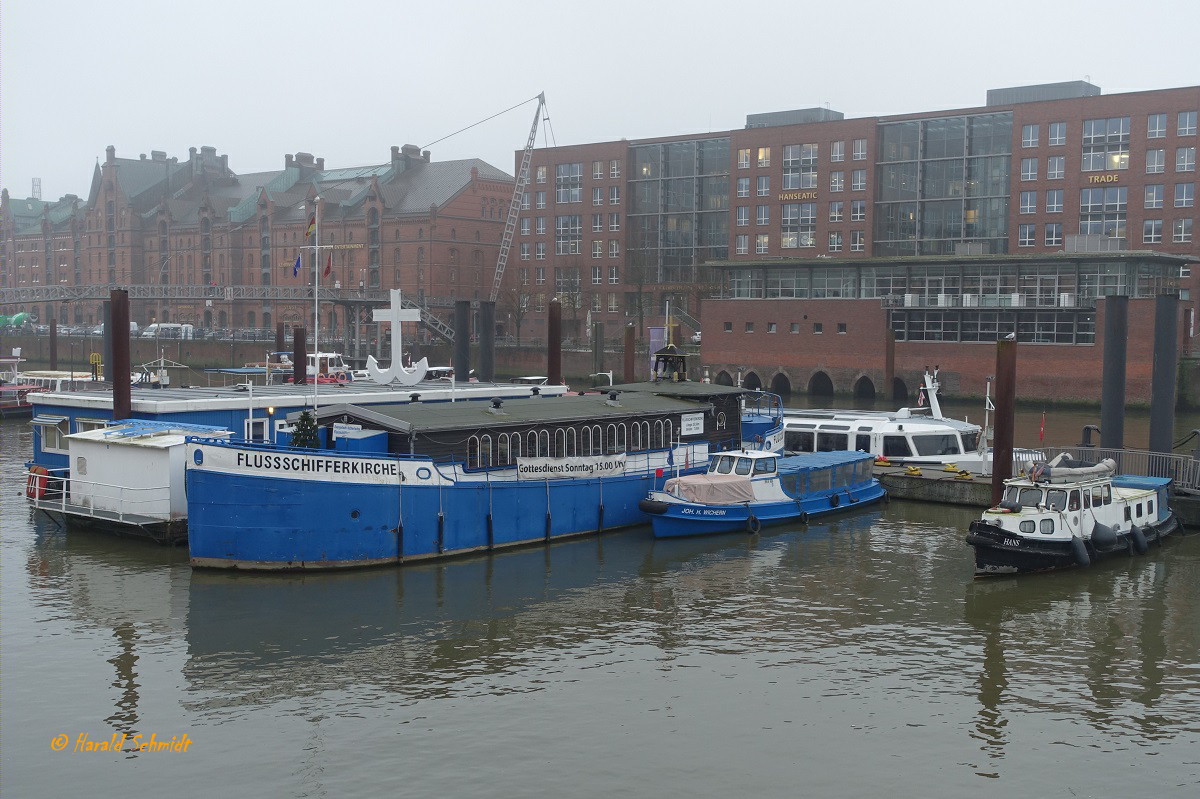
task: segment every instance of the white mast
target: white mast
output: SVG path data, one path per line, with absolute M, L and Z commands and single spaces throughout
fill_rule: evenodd
M 320 198 L 318 194 L 314 199 L 315 236 L 314 253 L 314 383 L 313 411 L 316 412 L 318 405 L 318 393 L 320 369 L 319 325 L 319 285 L 321 270 L 319 254 L 320 230 Z

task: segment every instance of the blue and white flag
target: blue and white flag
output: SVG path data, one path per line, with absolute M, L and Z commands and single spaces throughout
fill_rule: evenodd
M 300 270 L 301 266 L 301 256 L 297 255 L 296 259 L 293 266 L 293 277 L 297 276 Z

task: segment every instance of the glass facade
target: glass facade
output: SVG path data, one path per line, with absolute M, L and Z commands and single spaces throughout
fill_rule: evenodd
M 1011 164 L 1012 117 L 1009 112 L 883 124 L 879 126 L 879 161 L 876 167 L 876 212 L 874 230 L 874 255 L 952 255 L 966 242 L 976 243 L 984 253 L 1007 253 L 1009 218 L 1009 184 Z
M 631 268 L 645 270 L 646 283 L 684 283 L 705 281 L 698 264 L 711 260 L 725 260 L 729 254 L 730 141 L 727 137 L 636 146 L 631 147 L 633 169 L 630 184 L 628 257 Z
M 1175 289 L 1176 263 L 1121 256 L 1117 258 L 1060 258 L 1013 261 L 969 260 L 958 263 L 879 263 L 770 266 L 756 265 L 729 268 L 724 297 L 734 299 L 876 299 L 889 309 L 889 320 L 898 340 L 995 341 L 1013 332 L 1020 342 L 1086 344 L 1095 342 L 1095 308 L 1097 299 L 1114 294 L 1146 299 Z

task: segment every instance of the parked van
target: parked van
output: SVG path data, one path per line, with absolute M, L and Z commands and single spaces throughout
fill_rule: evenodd
M 190 324 L 170 323 L 154 323 L 147 326 L 141 334 L 142 338 L 175 339 L 192 339 L 194 335 L 194 326 Z

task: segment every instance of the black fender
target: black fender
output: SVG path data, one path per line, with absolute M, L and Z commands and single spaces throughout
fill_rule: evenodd
M 669 507 L 668 503 L 659 500 L 641 499 L 638 503 L 639 508 L 643 513 L 659 515 L 665 513 Z

